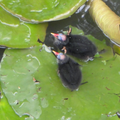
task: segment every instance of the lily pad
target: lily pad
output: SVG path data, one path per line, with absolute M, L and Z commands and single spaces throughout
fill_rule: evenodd
M 38 38 L 42 39 L 41 40 L 41 41 L 45 41 L 44 40 L 46 33 L 47 23 L 39 24 L 32 24 L 26 23 L 19 21 L 19 19 L 13 16 L 8 13 L 1 7 L 0 8 L 0 29 L 1 27 L 0 32 L 0 45 L 13 48 L 26 48 L 31 47 L 36 45 L 40 45 L 39 44 L 37 41 Z
M 119 78 L 120 76 L 120 68 L 118 67 L 120 60 L 120 56 L 116 55 L 116 56 L 111 55 L 106 61 L 105 64 L 102 62 L 104 58 L 96 58 L 92 61 L 87 62 L 87 63 L 79 61 L 79 63 L 84 67 L 81 67 L 82 72 L 83 76 L 83 82 L 88 81 L 88 83 L 81 85 L 78 91 L 71 92 L 70 90 L 66 88 L 62 85 L 59 77 L 57 74 L 57 64 L 56 59 L 52 53 L 47 50 L 45 46 L 37 46 L 31 49 L 21 50 L 7 49 L 4 54 L 1 64 L 0 71 L 0 77 L 2 85 L 2 89 L 6 96 L 10 105 L 11 105 L 13 109 L 19 116 L 28 115 L 30 119 L 40 119 L 44 120 L 46 119 L 67 120 L 72 119 L 76 120 L 80 119 L 82 120 L 86 119 L 95 120 L 109 120 L 118 119 L 116 112 L 120 110 L 119 100 L 120 90 Z M 102 41 L 98 41 L 104 46 L 104 50 L 107 47 Z
M 3 63 L 4 68 L 1 69 L 1 79 L 3 82 L 3 91 L 7 97 L 8 100 L 10 104 L 13 108 L 16 113 L 21 117 L 23 115 L 28 115 L 31 117 L 38 119 L 40 116 L 42 112 L 40 101 L 41 99 L 41 103 L 44 108 L 46 107 L 46 102 L 44 103 L 42 99 L 43 98 L 39 98 L 39 88 L 38 90 L 34 81 L 33 82 L 34 75 L 32 74 L 39 70 L 37 69 L 39 68 L 42 70 L 38 72 L 41 73 L 39 77 L 40 77 L 39 81 L 41 81 L 41 79 L 42 78 L 42 80 L 46 78 L 43 78 L 40 76 L 43 76 L 46 72 L 43 67 L 47 63 L 48 64 L 47 60 L 50 62 L 52 62 L 53 61 L 49 61 L 53 56 L 53 58 L 55 57 L 45 51 L 41 52 L 39 52 L 39 47 L 34 47 L 36 48 L 25 50 L 15 50 L 11 49 L 11 50 L 4 54 L 3 61 L 8 57 L 11 58 L 8 60 L 10 60 L 9 62 L 5 61 L 7 62 L 6 65 Z M 44 60 L 44 56 L 48 57 L 49 58 L 48 60 L 47 58 L 45 63 Z M 13 74 L 15 75 L 11 81 L 8 80 L 14 75 Z M 52 64 L 50 64 L 46 67 L 51 68 Z M 13 68 L 9 68 L 12 64 Z M 17 58 L 15 61 L 12 59 Z M 18 51 L 19 55 L 16 54 Z M 8 65 L 8 69 L 6 69 L 6 68 Z M 8 81 L 5 80 L 7 79 Z M 5 71 L 5 75 L 4 73 Z M 4 88 L 5 86 L 5 90 Z M 25 57 L 22 57 L 23 56 Z M 54 60 L 55 62 L 55 59 Z M 10 65 L 9 63 L 10 62 Z M 29 64 L 26 64 L 27 63 Z M 50 72 L 50 69 L 49 70 Z M 10 91 L 7 91 L 8 90 Z
M 15 0 L 14 1 L 12 0 L 6 1 L 8 0 L 2 0 L 0 3 L 1 6 L 6 10 L 12 14 L 16 16 L 22 20 L 29 22 L 40 22 L 53 21 L 62 19 L 66 18 L 71 15 L 82 5 L 87 1 L 85 0 L 77 0 L 73 1 L 69 0 L 65 1 L 65 0 L 34 0 L 25 1 Z
M 112 42 L 118 45 L 120 45 L 120 31 L 119 33 L 120 29 L 120 17 L 113 12 L 102 0 L 90 0 L 89 3 L 90 7 L 89 11 L 93 19 L 96 23 L 102 30 L 107 37 L 109 37 Z

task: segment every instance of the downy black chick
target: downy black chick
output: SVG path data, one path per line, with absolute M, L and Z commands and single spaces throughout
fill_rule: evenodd
M 58 71 L 62 82 L 64 86 L 68 87 L 71 91 L 78 89 L 79 85 L 80 86 L 82 78 L 82 73 L 79 67 L 80 65 L 76 62 L 70 58 L 66 55 L 62 53 L 60 53 L 53 51 L 54 55 L 57 57 L 58 61 Z
M 87 61 L 92 60 L 94 59 L 94 55 L 97 53 L 97 49 L 96 47 L 87 37 L 79 35 L 73 35 L 69 34 L 71 33 L 70 31 L 68 35 L 67 35 L 60 33 L 61 34 L 50 33 L 56 38 L 58 39 L 55 39 L 54 44 L 60 51 L 64 51 L 65 54 L 71 55 L 80 59 Z

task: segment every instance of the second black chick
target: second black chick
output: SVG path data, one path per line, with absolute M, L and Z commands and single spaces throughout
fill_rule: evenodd
M 66 35 L 59 33 L 61 34 L 50 33 L 56 38 L 58 39 L 55 39 L 54 44 L 59 50 L 64 51 L 64 53 L 68 54 L 81 59 L 86 61 L 93 60 L 94 56 L 97 52 L 97 48 L 96 47 L 87 37 L 79 35 Z
M 58 71 L 62 82 L 64 86 L 68 87 L 69 89 L 73 91 L 74 90 L 78 89 L 79 85 L 80 86 L 82 78 L 82 74 L 80 69 L 79 67 L 80 65 L 76 62 L 70 58 L 66 55 L 62 53 L 60 53 L 53 51 L 54 55 L 56 55 L 56 56 L 58 60 Z

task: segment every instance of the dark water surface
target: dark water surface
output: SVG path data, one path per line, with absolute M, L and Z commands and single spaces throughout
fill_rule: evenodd
M 92 19 L 90 15 L 89 14 L 88 8 L 86 4 L 82 6 L 73 14 L 73 15 L 66 19 L 52 22 L 49 22 L 49 25 L 47 29 L 47 33 L 45 41 L 45 44 L 49 46 L 53 46 L 53 39 L 52 35 L 49 34 L 52 32 L 59 32 L 63 30 L 68 30 L 69 26 L 70 25 L 71 25 L 78 28 L 79 29 L 83 30 L 86 35 L 89 34 L 90 34 L 96 38 L 100 40 L 103 40 L 104 39 L 109 42 L 109 39 L 107 38 L 106 37 L 103 33 L 95 23 Z M 120 16 L 120 0 L 103 0 L 116 14 Z M 0 48 L 0 60 L 1 60 L 3 52 L 4 52 L 4 49 L 2 48 Z

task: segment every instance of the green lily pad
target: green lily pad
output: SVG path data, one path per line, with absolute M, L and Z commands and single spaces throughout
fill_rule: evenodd
M 78 91 L 74 91 L 72 92 L 68 89 L 64 87 L 61 83 L 59 76 L 57 74 L 57 64 L 56 59 L 52 53 L 47 50 L 44 45 L 41 50 L 41 46 L 37 46 L 31 49 L 21 50 L 7 49 L 4 54 L 3 58 L 1 62 L 0 73 L 3 92 L 4 92 L 7 98 L 9 103 L 13 109 L 19 116 L 28 115 L 30 119 L 40 119 L 45 120 L 49 119 L 64 120 L 79 120 L 77 119 L 86 120 L 114 120 L 118 118 L 116 112 L 120 110 L 119 100 L 120 92 L 120 86 L 119 82 L 120 72 L 120 68 L 118 67 L 120 60 L 120 56 L 117 55 L 113 57 L 113 55 L 109 56 L 105 63 L 101 62 L 105 59 L 103 58 L 95 58 L 94 61 L 90 61 L 86 63 L 79 61 L 79 63 L 84 67 L 81 67 L 82 72 L 83 76 L 83 82 L 88 81 L 88 83 L 81 85 Z M 107 46 L 101 41 L 98 42 L 101 42 L 100 49 L 102 45 L 105 50 Z M 108 55 L 112 50 L 108 49 L 109 50 Z M 99 48 L 99 43 L 98 46 Z
M 2 0 L 0 3 L 1 6 L 5 9 L 12 14 L 16 16 L 22 20 L 29 22 L 40 22 L 53 21 L 62 19 L 66 18 L 71 15 L 82 5 L 87 1 L 85 0 L 77 0 L 73 1 L 69 0 L 65 1 L 66 0 L 37 0 L 21 1 L 17 0 L 15 1 L 11 0 L 7 1 L 8 0 Z
M 3 63 L 4 68 L 1 68 L 1 81 L 3 82 L 2 87 L 3 87 L 3 91 L 7 97 L 8 100 L 10 104 L 13 108 L 16 113 L 21 117 L 23 115 L 27 115 L 34 118 L 38 119 L 40 116 L 42 112 L 42 109 L 40 104 L 40 100 L 43 108 L 46 108 L 46 100 L 45 102 L 41 99 L 43 98 L 39 98 L 39 89 L 37 89 L 36 85 L 33 80 L 34 76 L 33 74 L 37 71 L 39 67 L 42 70 L 38 72 L 41 73 L 43 73 L 38 77 L 41 77 L 41 78 L 37 80 L 41 81 L 41 80 L 42 76 L 46 73 L 43 67 L 44 67 L 44 64 L 47 63 L 52 62 L 52 59 L 50 59 L 55 57 L 45 51 L 41 52 L 39 52 L 39 47 L 34 47 L 36 48 L 25 50 L 15 50 L 11 49 L 11 50 L 4 54 L 3 60 L 4 62 L 4 58 L 8 57 L 9 55 L 10 60 L 8 63 L 6 60 L 5 64 Z M 11 81 L 11 82 L 4 80 L 6 79 L 10 79 L 13 74 L 15 75 Z M 48 69 L 49 68 L 51 68 L 52 64 L 49 65 L 51 66 L 47 65 Z M 46 56 L 46 61 L 45 63 L 44 60 L 44 56 Z M 10 68 L 11 64 L 14 67 Z M 12 59 L 17 58 L 15 61 Z M 19 55 L 16 54 L 18 51 Z M 54 58 L 53 60 L 56 61 Z M 5 68 L 8 67 L 8 69 Z M 49 69 L 50 72 L 51 69 Z M 56 70 L 53 71 L 56 72 Z M 47 62 L 48 60 L 49 62 Z M 56 64 L 55 62 L 54 64 Z M 5 71 L 5 75 L 4 73 Z M 5 90 L 4 88 L 5 86 Z M 25 57 L 22 57 L 23 56 Z M 27 63 L 29 64 L 26 64 Z
M 40 45 L 39 44 L 37 41 L 38 38 L 42 39 L 41 40 L 41 41 L 45 41 L 44 40 L 46 33 L 47 23 L 39 24 L 32 24 L 26 23 L 19 21 L 19 19 L 11 15 L 4 10 L 2 9 L 4 8 L 0 7 L 0 29 L 1 27 L 0 32 L 0 45 L 8 47 L 17 48 L 26 48 L 31 47 L 36 45 Z

